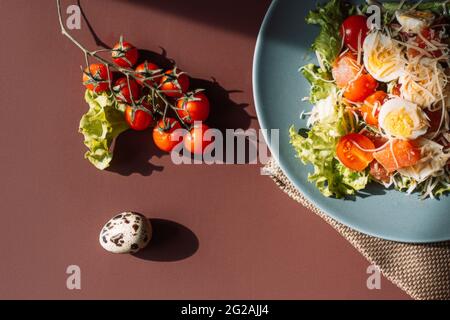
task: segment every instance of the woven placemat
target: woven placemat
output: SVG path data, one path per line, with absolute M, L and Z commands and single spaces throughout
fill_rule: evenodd
M 419 300 L 450 299 L 450 242 L 445 242 L 425 244 L 409 244 L 390 241 L 366 235 L 343 225 L 325 214 L 302 195 L 287 178 L 273 159 L 264 167 L 265 174 L 269 175 L 282 190 L 295 200 L 318 215 L 334 228 L 360 252 L 370 263 L 378 266 L 383 275 L 413 298 Z

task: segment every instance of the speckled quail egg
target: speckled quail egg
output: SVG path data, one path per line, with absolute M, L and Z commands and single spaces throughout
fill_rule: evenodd
M 429 122 L 423 110 L 417 105 L 401 98 L 394 98 L 384 103 L 379 114 L 379 124 L 386 134 L 392 137 L 404 140 L 416 139 L 426 133 L 429 127 Z
M 152 228 L 150 223 L 146 217 L 140 214 L 132 212 L 124 212 L 117 215 L 111 219 L 105 224 L 100 233 L 99 240 L 102 247 L 106 250 L 112 253 L 135 253 L 147 246 L 152 236 Z

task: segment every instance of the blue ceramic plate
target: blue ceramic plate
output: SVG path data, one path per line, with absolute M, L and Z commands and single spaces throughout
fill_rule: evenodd
M 306 121 L 299 118 L 300 111 L 312 108 L 307 102 L 301 102 L 301 98 L 308 95 L 309 85 L 298 72 L 299 67 L 309 62 L 316 62 L 314 55 L 309 48 L 319 31 L 318 27 L 305 24 L 305 17 L 310 10 L 314 9 L 317 1 L 313 0 L 298 1 L 288 0 L 274 0 L 264 20 L 257 42 L 253 70 L 254 94 L 259 122 L 263 129 L 280 129 L 280 140 L 278 161 L 283 171 L 301 192 L 326 213 L 340 222 L 363 233 L 390 240 L 421 243 L 450 240 L 450 197 L 444 197 L 440 200 L 420 200 L 418 195 L 409 195 L 393 190 L 386 190 L 374 185 L 367 190 L 367 194 L 361 195 L 349 200 L 340 200 L 324 197 L 307 179 L 308 173 L 312 171 L 312 167 L 303 165 L 295 156 L 295 152 L 289 143 L 288 129 L 292 124 L 301 129 L 306 126 Z

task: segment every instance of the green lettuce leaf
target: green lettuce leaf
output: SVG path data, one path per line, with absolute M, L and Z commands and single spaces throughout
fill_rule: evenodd
M 314 25 L 319 25 L 321 28 L 319 35 L 314 42 L 312 46 L 313 50 L 319 53 L 323 60 L 324 65 L 327 69 L 331 69 L 331 66 L 339 54 L 342 46 L 342 40 L 340 36 L 340 30 L 342 22 L 350 15 L 354 13 L 356 8 L 348 3 L 347 1 L 341 0 L 331 0 L 322 6 L 318 6 L 317 10 L 310 12 L 306 18 L 306 23 Z
M 115 102 L 105 93 L 98 95 L 95 93 L 87 90 L 85 94 L 85 99 L 89 106 L 89 111 L 81 117 L 79 130 L 84 136 L 84 143 L 89 149 L 84 156 L 97 168 L 103 170 L 108 167 L 112 159 L 113 155 L 110 149 L 113 141 L 117 136 L 128 129 L 130 129 L 124 118 L 123 110 L 119 109 L 123 106 L 117 106 Z
M 336 87 L 334 83 L 328 82 L 333 79 L 330 72 L 322 70 L 321 68 L 313 64 L 308 64 L 299 70 L 308 81 L 311 85 L 310 94 L 309 99 L 312 104 L 316 104 L 320 100 L 327 98 L 332 90 Z
M 298 158 L 305 164 L 312 164 L 314 168 L 314 172 L 308 176 L 309 181 L 315 184 L 321 193 L 328 197 L 332 196 L 339 198 L 354 194 L 359 190 L 364 189 L 369 181 L 369 176 L 367 172 L 356 172 L 349 169 L 342 165 L 336 158 L 336 148 L 339 138 L 351 131 L 350 124 L 351 119 L 347 119 L 342 107 L 338 112 L 338 117 L 321 122 L 316 123 L 305 136 L 301 134 L 292 126 L 290 130 L 290 142 L 297 152 Z

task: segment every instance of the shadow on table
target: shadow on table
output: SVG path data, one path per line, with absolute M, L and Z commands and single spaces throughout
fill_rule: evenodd
M 110 166 L 107 170 L 125 176 L 129 176 L 135 173 L 145 176 L 149 176 L 155 172 L 161 172 L 165 167 L 152 164 L 150 161 L 156 157 L 161 158 L 164 154 L 154 145 L 152 135 L 152 130 L 148 130 L 140 132 L 129 130 L 120 135 L 116 140 L 114 144 L 114 156 Z
M 117 173 L 126 176 L 136 173 L 146 176 L 150 175 L 154 172 L 162 171 L 163 167 L 152 164 L 150 161 L 154 156 L 160 158 L 165 155 L 156 148 L 152 141 L 152 130 L 150 129 L 143 132 L 135 132 L 131 130 L 121 134 L 116 140 L 114 147 L 114 158 L 108 171 Z M 212 128 L 220 129 L 224 134 L 226 129 L 248 129 L 253 119 L 246 110 L 248 103 L 237 103 L 232 100 L 231 94 L 236 93 L 241 93 L 242 91 L 234 89 L 228 90 L 221 86 L 215 78 L 205 79 L 191 78 L 190 90 L 203 88 L 210 101 L 211 107 L 210 116 L 206 123 Z M 140 56 L 138 64 L 142 63 L 147 60 L 156 64 L 161 68 L 165 70 L 173 68 L 175 64 L 174 60 L 169 57 L 166 50 L 161 47 L 161 52 L 157 52 L 146 50 L 139 50 Z M 84 19 L 93 38 L 98 46 L 105 48 L 109 48 L 109 46 L 103 42 L 92 27 L 81 4 L 82 1 L 78 0 L 79 5 Z M 167 115 L 173 117 L 176 116 L 172 112 Z
M 163 262 L 172 262 L 182 260 L 188 258 L 196 253 L 199 247 L 199 241 L 196 235 L 188 228 L 178 223 L 172 221 L 161 219 L 150 219 L 153 229 L 153 235 L 148 247 L 133 255 L 136 257 L 145 260 Z
M 260 25 L 272 0 L 230 0 L 222 1 L 200 0 L 128 0 L 129 2 L 143 7 L 147 7 L 151 10 L 157 10 L 169 13 L 180 18 L 186 19 L 212 27 L 219 28 L 254 37 L 258 34 Z

